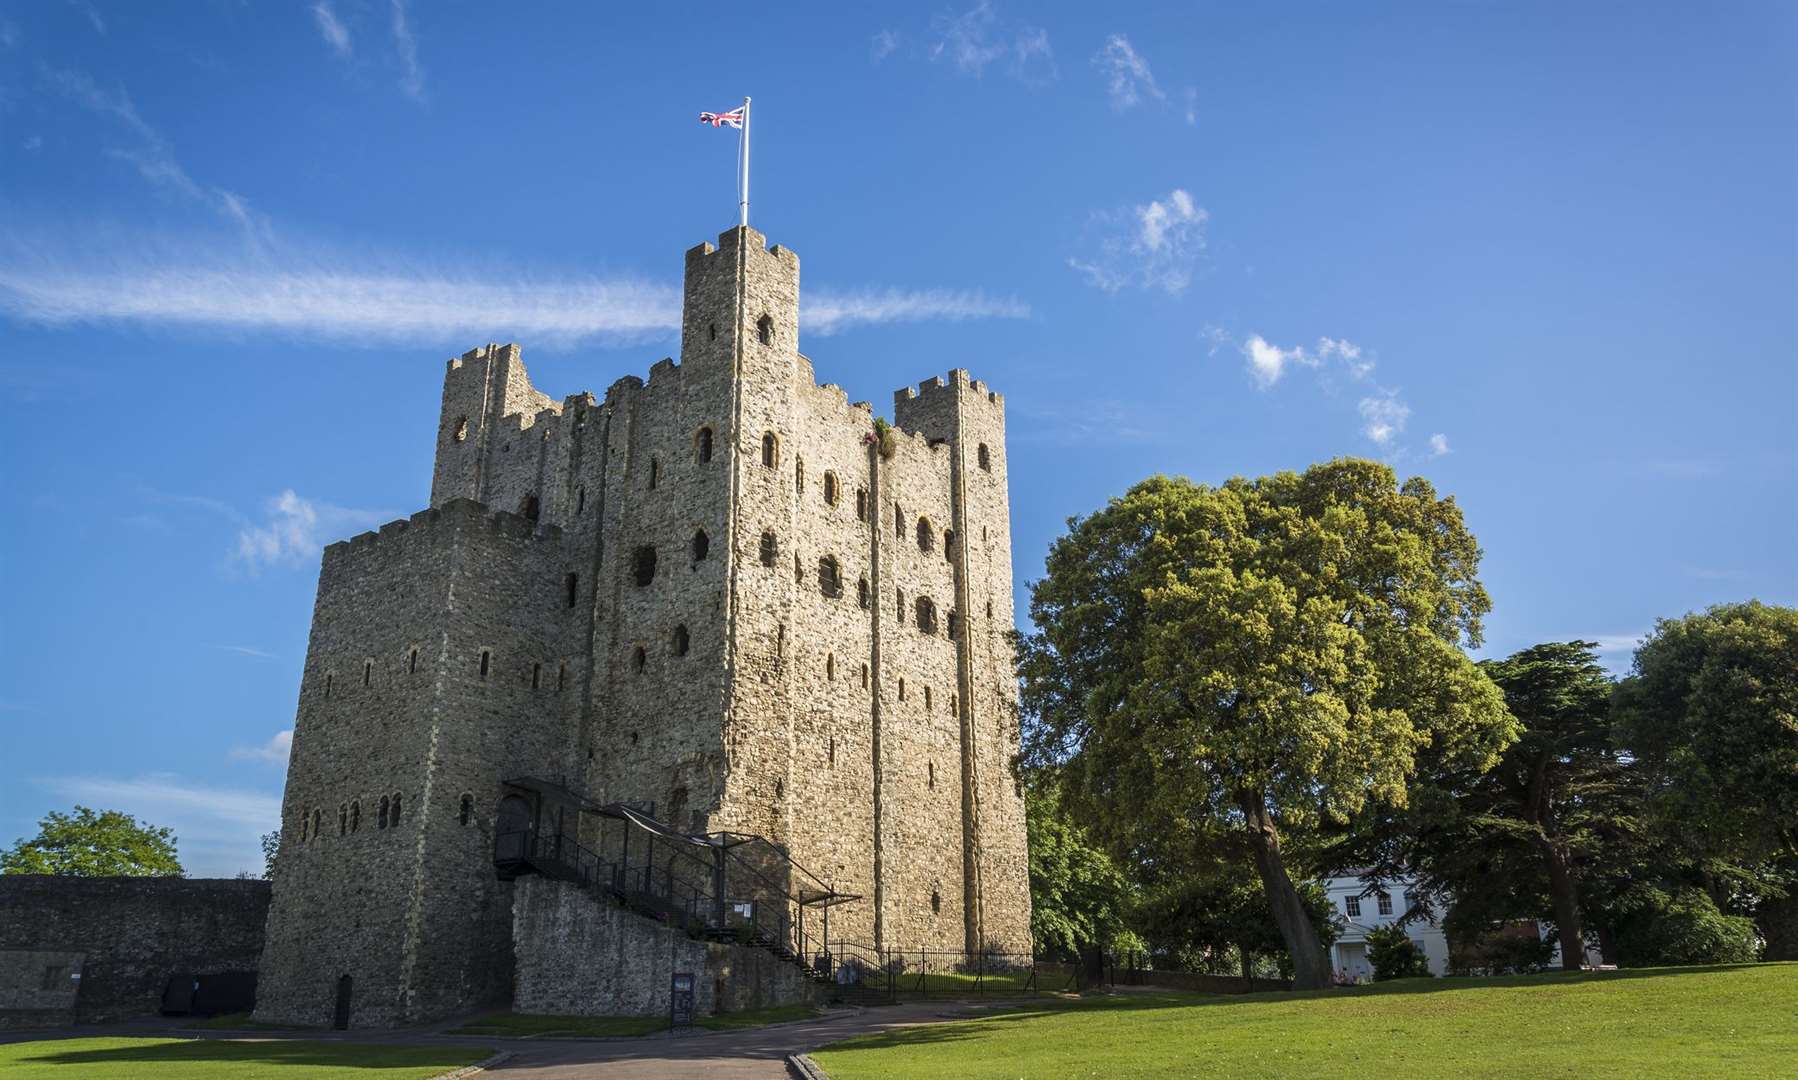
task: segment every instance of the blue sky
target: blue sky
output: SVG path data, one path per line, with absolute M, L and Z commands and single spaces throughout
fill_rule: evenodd
M 1784 4 L 1166 5 L 721 6 L 659 11 L 380 0 L 162 4 L 11 2 L 0 7 L 0 845 L 72 801 L 124 809 L 176 827 L 190 873 L 225 874 L 259 865 L 255 836 L 274 825 L 321 545 L 425 505 L 443 360 L 485 341 L 520 341 L 536 385 L 555 395 L 604 387 L 673 351 L 681 252 L 734 224 L 734 137 L 693 119 L 755 95 L 753 224 L 803 257 L 802 346 L 824 379 L 888 410 L 893 389 L 961 365 L 1008 396 L 1019 607 L 1062 523 L 1157 470 L 1218 482 L 1349 454 L 1379 457 L 1457 497 L 1485 549 L 1489 652 L 1575 636 L 1599 639 L 1616 669 L 1652 621 L 1729 599 L 1798 600 L 1798 10 Z

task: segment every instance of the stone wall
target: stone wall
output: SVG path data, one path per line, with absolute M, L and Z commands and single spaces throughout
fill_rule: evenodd
M 0 1026 L 51 1026 L 73 1022 L 100 1022 L 157 1012 L 168 976 L 180 971 L 198 974 L 259 970 L 270 891 L 265 881 L 126 877 L 84 878 L 37 875 L 0 875 Z
M 515 885 L 513 938 L 516 951 L 516 990 L 512 1010 L 525 1014 L 595 1016 L 651 1016 L 668 1014 L 671 976 L 678 971 L 695 975 L 695 1015 L 820 1001 L 824 992 L 792 963 L 784 962 L 762 948 L 699 942 L 676 930 L 599 899 L 576 885 L 535 876 L 520 879 Z

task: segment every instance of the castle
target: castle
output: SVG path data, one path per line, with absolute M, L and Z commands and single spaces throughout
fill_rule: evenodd
M 295 723 L 256 1015 L 284 1023 L 386 1025 L 425 1021 L 532 992 L 570 1012 L 608 1005 L 541 993 L 567 940 L 539 941 L 551 911 L 542 879 L 497 871 L 511 836 L 529 837 L 515 864 L 529 869 L 553 829 L 556 851 L 584 849 L 603 813 L 636 821 L 651 842 L 718 858 L 717 908 L 725 908 L 724 850 L 754 837 L 778 852 L 798 905 L 828 903 L 827 938 L 889 950 L 1030 952 L 1024 813 L 1014 770 L 1019 738 L 1011 644 L 1013 616 L 1003 399 L 959 370 L 896 393 L 892 429 L 834 385 L 819 386 L 798 346 L 799 259 L 745 226 L 686 252 L 680 360 L 558 402 L 531 386 L 516 345 L 478 348 L 447 364 L 429 510 L 326 548 Z M 663 872 L 653 853 L 642 880 Z

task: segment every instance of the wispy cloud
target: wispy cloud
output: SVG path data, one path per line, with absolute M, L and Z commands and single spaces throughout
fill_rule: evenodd
M 352 41 L 349 31 L 339 19 L 328 0 L 318 0 L 311 9 L 320 32 L 325 41 L 340 58 L 347 59 L 352 55 Z
M 1040 28 L 1010 26 L 1001 20 L 990 3 L 983 0 L 965 12 L 939 14 L 929 25 L 934 38 L 927 53 L 932 61 L 946 61 L 963 74 L 981 78 L 989 66 L 998 65 L 1009 75 L 1027 83 L 1051 82 L 1057 75 L 1047 31 Z
M 1189 87 L 1184 90 L 1183 95 L 1184 106 L 1183 113 L 1185 123 L 1189 126 L 1195 126 L 1198 119 L 1198 95 L 1195 88 Z
M 1373 396 L 1363 397 L 1357 405 L 1363 420 L 1363 434 L 1381 448 L 1389 448 L 1396 438 L 1404 432 L 1411 410 L 1394 392 L 1386 391 Z
M 134 145 L 109 149 L 109 155 L 132 165 L 145 180 L 158 187 L 207 206 L 240 229 L 245 237 L 258 242 L 268 236 L 267 219 L 252 210 L 244 197 L 225 189 L 204 187 L 193 179 L 179 163 L 169 142 L 141 116 L 123 88 L 107 91 L 82 71 L 44 69 L 43 76 L 50 88 L 89 112 L 112 118 L 132 136 Z
M 212 646 L 216 650 L 230 652 L 255 659 L 270 660 L 277 659 L 275 654 L 254 647 L 239 645 L 220 644 Z
M 1399 442 L 1411 416 L 1411 408 L 1397 389 L 1382 386 L 1374 380 L 1375 360 L 1359 345 L 1345 339 L 1323 336 L 1312 346 L 1282 347 L 1255 333 L 1237 341 L 1219 326 L 1206 325 L 1199 335 L 1210 357 L 1229 345 L 1235 344 L 1249 378 L 1259 390 L 1270 391 L 1291 371 L 1302 368 L 1315 372 L 1329 390 L 1344 380 L 1363 391 L 1357 402 L 1362 434 L 1380 450 L 1398 453 L 1402 448 Z M 1438 457 L 1450 452 L 1447 434 L 1437 432 L 1429 438 L 1429 456 Z
M 401 90 L 420 104 L 425 102 L 424 73 L 418 59 L 416 41 L 408 20 L 405 0 L 390 0 L 391 26 L 397 53 L 402 67 Z
M 309 563 L 317 557 L 325 544 L 368 529 L 394 517 L 391 512 L 352 509 L 303 498 L 289 488 L 266 502 L 264 517 L 260 522 L 245 522 L 238 532 L 234 558 L 253 571 L 270 566 Z
M 1189 285 L 1195 261 L 1205 245 L 1204 230 L 1209 215 L 1184 189 L 1175 189 L 1164 199 L 1155 199 L 1144 205 L 1094 215 L 1093 230 L 1097 234 L 1085 256 L 1069 256 L 1068 265 L 1083 275 L 1091 285 L 1113 293 L 1127 286 L 1158 289 L 1177 295 Z
M 73 802 L 130 813 L 146 823 L 172 828 L 177 835 L 179 857 L 191 877 L 229 876 L 243 870 L 259 874 L 263 863 L 258 837 L 280 825 L 280 796 L 265 791 L 207 786 L 170 773 L 153 773 L 129 778 L 82 775 L 44 778 L 38 784 L 53 794 Z
M 96 32 L 103 35 L 107 33 L 107 26 L 98 9 L 88 0 L 67 0 L 70 6 L 74 7 L 84 15 Z
M 1157 84 L 1146 59 L 1136 52 L 1124 34 L 1110 34 L 1104 46 L 1093 58 L 1093 63 L 1105 78 L 1112 107 L 1120 112 L 1134 107 L 1146 98 L 1161 101 L 1166 101 L 1166 94 Z
M 1600 663 L 1614 674 L 1626 674 L 1633 666 L 1634 652 L 1649 635 L 1648 629 L 1633 632 L 1591 635 L 1585 636 L 1583 640 L 1594 642 Z
M 872 36 L 870 44 L 870 55 L 872 62 L 878 64 L 897 50 L 901 43 L 901 36 L 896 32 L 889 29 L 882 29 Z
M 49 236 L 0 236 L 0 315 L 51 325 L 102 322 L 242 333 L 271 332 L 372 346 L 396 342 L 437 345 L 520 339 L 556 348 L 595 338 L 622 344 L 668 338 L 679 325 L 680 293 L 673 284 L 633 278 L 557 277 L 504 271 L 487 262 L 484 276 L 447 273 L 390 257 L 328 251 L 307 252 L 280 246 L 253 253 L 207 245 L 101 236 L 71 246 Z M 870 323 L 1028 316 L 1028 307 L 1016 299 L 989 296 L 976 289 L 874 289 L 808 292 L 802 314 L 802 331 L 826 334 Z
M 1451 450 L 1447 436 L 1442 433 L 1435 433 L 1430 436 L 1429 443 L 1431 457 L 1438 457 L 1450 454 Z
M 286 763 L 290 755 L 293 733 L 291 729 L 285 729 L 277 732 L 264 743 L 253 747 L 233 747 L 230 752 L 230 757 L 242 760 L 252 760 L 273 763 Z

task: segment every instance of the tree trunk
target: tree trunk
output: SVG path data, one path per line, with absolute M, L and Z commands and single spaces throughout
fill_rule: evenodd
M 1244 811 L 1248 834 L 1258 872 L 1277 925 L 1293 961 L 1295 989 L 1326 989 L 1332 985 L 1329 963 L 1320 939 L 1284 866 L 1277 832 L 1262 793 L 1254 790 L 1238 793 L 1239 804 Z
M 1584 945 L 1575 885 L 1565 854 L 1551 841 L 1544 838 L 1542 843 L 1548 868 L 1550 892 L 1559 933 L 1563 971 L 1578 971 L 1582 969 L 1584 958 Z
M 1251 953 L 1247 949 L 1239 948 L 1242 977 L 1248 990 L 1253 991 L 1253 965 Z

